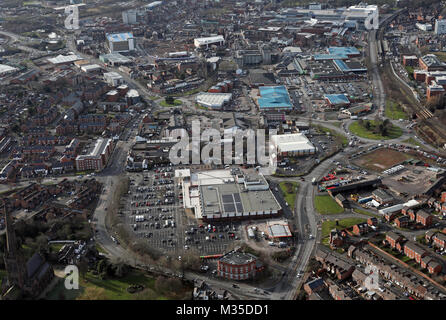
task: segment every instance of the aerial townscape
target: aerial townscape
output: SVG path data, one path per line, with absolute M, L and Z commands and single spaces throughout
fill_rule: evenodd
M 0 5 L 0 300 L 189 300 L 218 300 L 222 303 L 249 300 L 446 300 L 446 0 L 249 0 L 1 0 Z

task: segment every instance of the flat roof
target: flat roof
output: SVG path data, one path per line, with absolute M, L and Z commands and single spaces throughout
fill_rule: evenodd
M 274 211 L 279 211 L 281 208 L 274 196 L 270 190 L 248 191 L 244 191 L 239 183 L 227 183 L 223 184 L 208 186 L 200 186 L 200 194 L 202 198 L 203 210 L 202 215 L 211 214 L 215 214 L 240 215 L 244 213 Z
M 340 55 L 344 55 L 348 56 L 353 55 L 360 55 L 360 53 L 357 48 L 353 47 L 329 47 L 327 50 L 329 54 Z
M 133 35 L 131 32 L 127 32 L 125 33 L 107 34 L 106 36 L 109 41 L 115 42 L 119 42 L 126 41 L 130 39 L 133 39 Z
M 12 72 L 18 70 L 17 68 L 9 66 L 9 65 L 0 64 L 0 74 Z
M 285 86 L 281 85 L 282 86 L 267 86 L 259 87 L 260 95 L 261 96 L 258 100 L 259 107 L 262 109 L 265 108 L 292 108 L 293 106 L 290 99 L 288 92 Z
M 268 225 L 268 232 L 270 236 L 270 237 L 274 238 L 291 237 L 292 235 L 288 224 L 274 224 L 272 225 Z
M 220 261 L 224 263 L 235 265 L 241 265 L 249 263 L 256 260 L 257 259 L 254 255 L 247 253 L 232 251 L 226 254 L 220 258 Z
M 232 94 L 230 93 L 212 93 L 202 92 L 204 93 L 199 93 L 196 98 L 196 102 L 203 105 L 211 107 L 220 107 L 225 103 L 229 102 L 232 98 Z
M 273 135 L 270 140 L 275 144 L 280 152 L 286 152 L 304 150 L 315 150 L 315 148 L 306 136 L 302 133 L 293 134 Z
M 46 59 L 51 63 L 56 64 L 66 63 L 69 62 L 73 62 L 78 60 L 82 60 L 82 58 L 74 54 L 70 54 L 72 55 L 65 55 L 67 56 L 61 55 L 59 55 L 55 57 Z

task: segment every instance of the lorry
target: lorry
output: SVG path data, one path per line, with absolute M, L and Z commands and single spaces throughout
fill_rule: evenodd
M 313 184 L 311 185 L 316 185 L 317 183 L 316 178 L 313 178 L 311 182 Z

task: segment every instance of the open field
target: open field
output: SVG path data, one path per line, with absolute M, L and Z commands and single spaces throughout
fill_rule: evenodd
M 396 120 L 403 119 L 408 119 L 408 116 L 404 111 L 399 104 L 391 100 L 387 100 L 386 103 L 385 112 L 385 116 L 388 118 Z
M 184 288 L 178 291 L 172 290 L 172 292 L 161 292 L 156 289 L 155 278 L 150 277 L 139 271 L 132 271 L 127 275 L 122 278 L 101 280 L 98 276 L 94 275 L 90 272 L 85 275 L 85 279 L 80 276 L 79 290 L 66 290 L 64 286 L 64 280 L 60 278 L 60 281 L 48 295 L 46 299 L 53 300 L 58 300 L 62 296 L 67 300 L 132 300 L 136 299 L 155 300 L 162 300 L 190 298 L 190 291 Z M 143 285 L 145 289 L 137 293 L 131 293 L 126 290 L 131 285 Z
M 284 196 L 285 201 L 286 201 L 291 209 L 295 208 L 294 207 L 296 197 L 296 193 L 298 189 L 298 183 L 296 182 L 288 181 L 284 181 L 279 184 Z
M 373 151 L 361 157 L 354 161 L 358 166 L 363 167 L 370 170 L 381 172 L 398 164 L 405 160 L 413 158 L 411 155 L 391 149 L 384 148 L 380 148 Z
M 374 133 L 373 131 L 373 127 L 372 128 L 371 130 L 368 130 L 364 127 L 360 125 L 359 121 L 355 121 L 349 126 L 349 130 L 354 134 L 360 137 L 368 139 L 379 140 L 383 140 L 394 139 L 399 137 L 403 134 L 402 129 L 396 126 L 392 125 L 390 129 L 388 135 L 384 136 L 378 133 Z M 370 120 L 369 120 L 374 127 L 376 121 Z
M 334 201 L 329 195 L 322 195 L 320 196 L 316 196 L 314 200 L 314 204 L 317 211 L 321 214 L 337 214 L 341 213 L 345 210 Z
M 322 224 L 322 238 L 327 237 L 332 229 L 336 228 L 340 230 L 347 228 L 349 228 L 359 223 L 365 222 L 367 221 L 366 219 L 356 218 L 345 218 L 347 219 L 342 219 L 338 220 L 338 225 L 336 225 L 336 221 L 334 220 L 324 221 Z

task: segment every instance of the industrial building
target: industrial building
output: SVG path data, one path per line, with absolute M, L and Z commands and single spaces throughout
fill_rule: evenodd
M 260 98 L 257 100 L 260 111 L 277 110 L 289 110 L 293 109 L 293 105 L 290 99 L 289 94 L 285 86 L 281 85 L 279 86 L 267 86 L 259 87 Z
M 316 149 L 306 136 L 302 133 L 297 133 L 293 134 L 273 135 L 271 138 L 272 143 L 277 149 L 277 153 L 278 157 L 297 156 L 304 156 L 314 154 L 316 153 Z
M 232 94 L 230 93 L 218 93 L 202 92 L 204 93 L 199 93 L 196 98 L 196 103 L 200 104 L 202 106 L 213 109 L 221 109 L 230 102 L 232 98 Z
M 121 52 L 126 52 L 135 50 L 135 40 L 132 33 L 131 32 L 127 32 L 125 33 L 111 34 L 107 34 L 106 38 L 108 42 L 110 53 Z
M 276 216 L 282 213 L 282 209 L 269 187 L 268 183 L 262 175 L 251 176 L 244 174 L 233 175 L 230 170 L 216 170 L 199 172 L 191 174 L 189 169 L 185 170 L 176 170 L 175 177 L 180 179 L 182 185 L 183 199 L 183 206 L 193 210 L 196 218 L 205 221 L 218 221 L 235 219 L 239 220 L 242 219 L 265 218 Z

